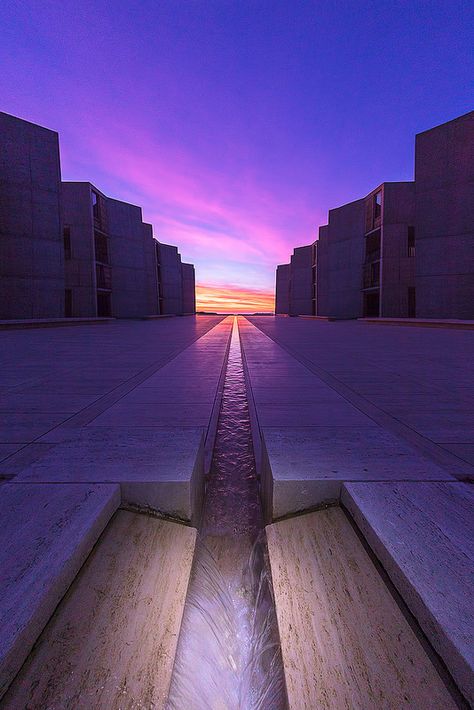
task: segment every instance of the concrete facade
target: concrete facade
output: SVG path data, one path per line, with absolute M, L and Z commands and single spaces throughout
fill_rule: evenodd
M 363 291 L 360 316 L 404 317 L 415 317 L 415 267 L 414 226 L 415 194 L 414 182 L 402 183 L 383 183 L 365 198 L 365 211 L 366 215 L 364 257 L 362 284 Z
M 277 314 L 289 314 L 289 310 L 290 264 L 277 265 L 276 274 L 276 301 L 275 310 Z
M 58 133 L 4 113 L 0 113 L 0 319 L 56 318 L 64 315 L 64 279 L 63 254 L 60 221 L 60 167 Z
M 416 270 L 417 316 L 429 318 L 447 318 L 474 319 L 474 111 L 465 115 L 417 135 L 415 146 L 416 222 Z
M 182 270 L 181 257 L 178 251 L 177 247 L 157 242 L 156 247 L 157 271 L 158 276 L 160 308 L 159 313 L 162 315 L 183 314 L 183 293 Z
M 349 319 L 362 317 L 474 319 L 474 111 L 421 134 L 416 137 L 415 182 L 384 182 L 362 199 L 329 211 L 328 224 L 320 228 L 318 240 L 312 245 L 296 248 L 283 281 L 281 267 L 277 267 L 276 301 L 279 314 L 325 316 L 338 319 Z M 312 288 L 307 287 L 309 264 L 302 270 L 303 256 L 313 248 Z M 288 301 L 286 297 L 286 282 L 290 283 Z
M 187 263 L 182 263 L 182 291 L 183 315 L 195 314 L 196 310 L 195 283 L 195 274 L 194 265 Z
M 289 285 L 290 315 L 312 315 L 312 275 L 313 253 L 313 245 L 306 246 L 295 248 L 290 263 L 290 280 Z
M 150 226 L 143 223 L 141 208 L 118 200 L 107 198 L 106 203 L 110 244 L 110 264 L 112 271 L 112 316 L 127 318 L 158 314 L 158 296 L 156 276 L 154 242 Z
M 66 283 L 66 292 L 70 290 L 70 311 L 64 315 L 75 317 L 113 316 L 123 318 L 158 314 L 158 292 L 154 254 L 154 242 L 151 226 L 143 223 L 140 207 L 106 197 L 95 187 L 89 183 L 71 183 L 62 185 L 62 206 Z
M 130 318 L 160 315 L 195 314 L 195 281 L 193 264 L 181 264 L 181 258 L 176 247 L 158 244 L 154 238 L 152 226 L 143 222 L 141 208 L 106 196 L 89 182 L 61 182 L 58 133 L 0 112 L 0 320 L 20 320 L 109 317 Z M 161 254 L 161 263 L 156 257 Z

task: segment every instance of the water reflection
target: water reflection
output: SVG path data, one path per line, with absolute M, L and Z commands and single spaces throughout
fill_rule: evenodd
M 287 705 L 274 607 L 267 563 L 262 511 L 259 498 L 237 321 L 234 319 L 231 343 L 210 478 L 206 493 L 201 531 L 192 572 L 168 703 L 168 710 L 283 710 Z

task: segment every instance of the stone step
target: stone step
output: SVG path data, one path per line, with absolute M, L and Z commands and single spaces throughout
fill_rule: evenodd
M 1 487 L 0 506 L 0 568 L 2 572 L 0 580 L 0 698 L 24 661 L 57 605 L 69 587 L 120 502 L 120 491 L 117 485 L 70 484 L 66 485 L 5 484 Z
M 448 710 L 457 706 L 426 652 L 399 608 L 341 508 L 334 507 L 271 524 L 266 530 L 290 710 L 313 710 L 317 708 L 372 710 L 383 708 L 429 708 L 433 710 Z
M 106 529 L 65 598 L 61 602 L 30 655 L 5 696 L 2 707 L 12 710 L 20 708 L 81 708 L 104 710 L 122 708 L 163 708 L 167 698 L 196 539 L 196 532 L 193 528 L 126 511 L 118 511 Z
M 41 459 L 33 463 L 14 479 L 11 485 L 31 483 L 115 483 L 120 485 L 122 503 L 151 509 L 178 519 L 195 523 L 199 520 L 204 490 L 204 429 L 199 427 L 181 428 L 101 428 L 85 427 L 70 441 L 61 443 L 45 453 Z
M 435 649 L 440 655 L 467 699 L 474 704 L 474 492 L 469 484 L 457 483 L 354 483 L 343 486 L 342 501 L 351 514 L 396 587 Z

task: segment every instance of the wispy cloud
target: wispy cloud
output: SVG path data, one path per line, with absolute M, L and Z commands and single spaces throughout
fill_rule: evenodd
M 210 284 L 199 284 L 196 288 L 197 306 L 197 310 L 202 310 L 220 312 L 234 312 L 249 313 L 258 311 L 263 312 L 270 312 L 274 310 L 274 294 L 268 291 L 257 289 L 242 288 L 233 284 L 217 286 Z

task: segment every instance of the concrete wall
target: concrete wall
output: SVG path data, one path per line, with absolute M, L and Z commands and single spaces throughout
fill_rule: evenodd
M 112 315 L 119 318 L 130 318 L 156 314 L 158 309 L 156 303 L 151 303 L 149 299 L 149 285 L 147 281 L 147 273 L 152 270 L 147 267 L 147 257 L 152 259 L 153 238 L 149 229 L 144 229 L 141 208 L 118 200 L 106 198 L 108 222 L 110 253 L 110 262 L 112 269 Z
M 277 265 L 276 274 L 276 288 L 275 311 L 276 314 L 281 314 L 288 315 L 290 310 L 290 264 Z
M 313 293 L 312 274 L 312 245 L 295 248 L 290 263 L 290 315 L 312 315 L 312 297 Z
M 183 314 L 187 315 L 191 314 L 195 314 L 196 310 L 195 283 L 195 274 L 194 265 L 187 263 L 182 263 L 182 294 Z
M 146 284 L 146 298 L 148 306 L 148 310 L 147 315 L 156 315 L 160 313 L 159 306 L 159 301 L 156 252 L 156 241 L 153 236 L 153 228 L 151 224 L 143 223 L 142 225 L 144 244 L 145 272 Z
M 56 318 L 64 316 L 64 279 L 63 246 L 60 222 L 60 174 L 58 133 L 0 112 L 0 319 Z
M 181 258 L 176 246 L 163 244 L 160 242 L 157 248 L 160 278 L 160 313 L 166 315 L 179 314 L 183 313 L 182 272 Z
M 86 182 L 63 182 L 61 187 L 62 201 L 62 217 L 63 229 L 69 229 L 71 244 L 71 259 L 65 258 L 65 288 L 72 290 L 73 317 L 97 317 L 94 233 L 91 198 L 91 184 Z
M 382 240 L 381 311 L 381 315 L 385 317 L 408 317 L 408 288 L 415 288 L 415 257 L 408 256 L 408 233 L 409 227 L 414 227 L 415 219 L 415 186 L 413 182 L 383 183 Z
M 329 315 L 329 270 L 328 266 L 329 246 L 329 239 L 328 241 L 329 229 L 327 224 L 319 228 L 319 234 L 317 250 L 317 272 L 316 277 L 317 299 L 317 306 L 316 315 L 325 316 Z
M 474 319 L 474 111 L 417 135 L 415 149 L 416 217 L 416 273 L 417 317 Z
M 364 233 L 365 229 L 365 211 L 364 200 L 362 199 L 329 211 L 329 221 L 327 229 L 327 256 L 324 255 L 323 262 L 327 267 L 327 284 L 326 305 L 327 313 L 320 314 L 343 319 L 350 319 L 360 317 L 362 313 L 361 277 L 365 253 Z

